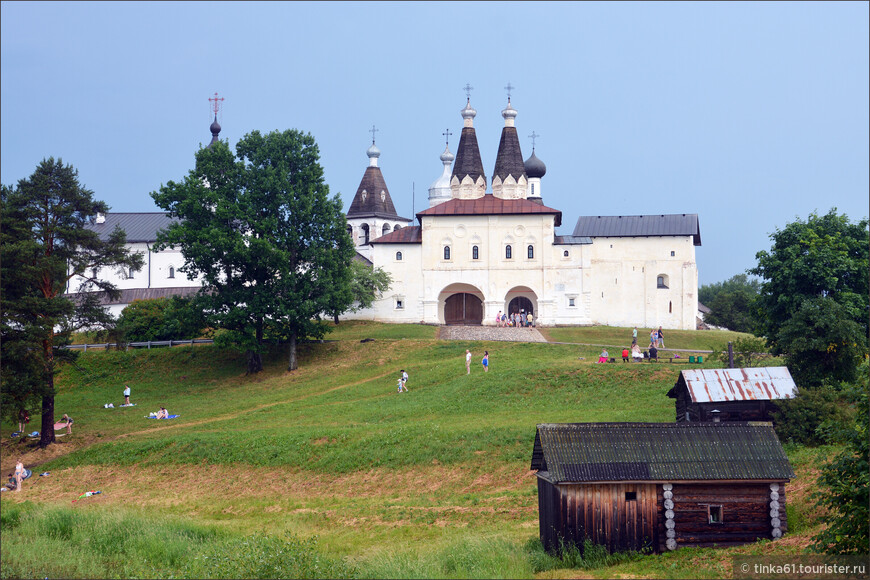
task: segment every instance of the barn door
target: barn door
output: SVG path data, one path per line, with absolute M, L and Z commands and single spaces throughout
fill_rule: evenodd
M 483 308 L 482 301 L 474 295 L 467 293 L 459 293 L 449 296 L 445 302 L 445 323 L 448 325 L 481 325 L 483 318 Z

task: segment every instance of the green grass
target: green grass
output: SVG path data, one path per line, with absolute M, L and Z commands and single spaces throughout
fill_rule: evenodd
M 244 356 L 209 345 L 148 350 L 88 351 L 58 376 L 57 412 L 75 417 L 74 433 L 55 446 L 64 452 L 38 465 L 53 476 L 31 480 L 20 495 L 2 494 L 2 577 L 402 577 L 415 578 L 564 577 L 579 569 L 595 577 L 610 577 L 618 573 L 655 577 L 722 577 L 719 561 L 689 550 L 658 556 L 563 553 L 559 558 L 542 552 L 537 537 L 537 491 L 529 466 L 536 424 L 547 422 L 610 421 L 673 421 L 673 401 L 665 396 L 682 367 L 668 364 L 593 365 L 599 349 L 574 345 L 436 341 L 434 326 L 357 323 L 339 324 L 325 342 L 299 345 L 299 371 L 287 372 L 285 348 L 277 346 L 264 357 L 265 371 L 246 377 Z M 811 507 L 789 500 L 790 524 L 806 532 L 819 524 Z M 569 330 L 578 342 L 594 343 L 607 332 L 626 334 L 627 329 L 586 328 Z M 125 382 L 131 385 L 134 408 L 103 409 L 104 402 L 120 403 Z M 166 423 L 142 418 L 162 405 L 182 417 Z M 811 469 L 816 456 L 795 447 L 796 469 Z M 410 374 L 408 394 L 396 394 L 396 380 L 402 367 Z M 102 489 L 103 495 L 69 504 L 84 489 Z M 3 440 L 4 461 L 26 445 Z M 465 374 L 465 348 L 476 354 L 472 377 Z M 478 363 L 484 348 L 490 352 L 490 372 L 484 374 Z M 686 345 L 702 341 L 688 336 Z

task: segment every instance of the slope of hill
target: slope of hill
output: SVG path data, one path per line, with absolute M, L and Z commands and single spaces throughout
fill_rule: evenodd
M 299 371 L 286 373 L 284 353 L 278 348 L 267 357 L 265 372 L 245 377 L 243 356 L 208 346 L 122 352 L 88 352 L 60 375 L 56 409 L 75 418 L 74 433 L 42 452 L 25 443 L 2 438 L 2 470 L 8 472 L 20 454 L 28 466 L 51 475 L 29 479 L 22 494 L 2 493 L 2 576 L 218 577 L 508 577 L 584 575 L 611 577 L 620 573 L 662 577 L 728 577 L 732 554 L 794 552 L 804 545 L 815 520 L 805 498 L 811 487 L 812 453 L 801 449 L 790 450 L 798 479 L 790 489 L 790 538 L 727 550 L 687 550 L 662 556 L 576 557 L 554 559 L 539 550 L 535 476 L 528 468 L 537 422 L 673 421 L 673 401 L 665 396 L 681 365 L 591 364 L 599 349 L 556 344 L 438 342 L 435 327 L 342 323 L 327 342 L 301 345 Z M 673 337 L 671 348 L 699 348 L 700 337 L 690 333 L 689 338 Z M 143 417 L 163 405 L 179 419 L 156 422 Z M 124 383 L 131 385 L 134 407 L 118 408 Z M 408 393 L 395 392 L 400 369 L 409 372 Z M 465 348 L 475 353 L 471 376 L 465 375 Z M 479 362 L 484 349 L 490 353 L 490 371 L 485 374 Z M 102 494 L 70 503 L 86 490 L 100 490 Z

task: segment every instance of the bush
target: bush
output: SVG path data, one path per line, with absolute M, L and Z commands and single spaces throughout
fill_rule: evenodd
M 753 366 L 753 360 L 756 364 L 761 360 L 769 357 L 767 345 L 765 339 L 751 336 L 737 338 L 732 343 L 732 348 L 734 359 L 734 365 L 739 368 Z M 729 365 L 729 358 L 727 344 L 712 349 L 721 363 Z
M 124 341 L 135 342 L 170 340 L 184 340 L 198 337 L 205 325 L 202 315 L 190 300 L 178 297 L 153 299 L 135 300 L 123 310 L 117 325 L 118 330 Z
M 786 399 L 777 401 L 778 410 L 771 413 L 779 440 L 812 446 L 816 446 L 829 442 L 829 438 L 821 427 L 834 424 L 841 425 L 849 422 L 854 412 L 850 410 L 842 393 L 830 385 L 814 388 L 801 388 L 794 399 Z

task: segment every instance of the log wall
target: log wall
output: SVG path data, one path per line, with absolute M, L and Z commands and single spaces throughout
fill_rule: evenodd
M 538 485 L 540 532 L 541 540 L 545 549 L 552 551 L 559 549 L 560 541 L 581 547 L 585 539 L 607 547 L 611 552 L 629 550 L 655 550 L 658 543 L 657 534 L 658 511 L 656 485 L 640 483 L 589 484 L 565 484 L 555 485 L 539 477 Z M 625 493 L 634 493 L 635 500 L 627 500 Z
M 708 547 L 746 544 L 762 539 L 774 539 L 772 521 L 770 484 L 745 482 L 724 484 L 708 483 L 687 484 L 673 483 L 673 529 L 677 547 L 690 546 Z M 779 483 L 777 506 L 775 513 L 778 517 L 782 534 L 787 531 L 784 484 Z M 664 515 L 658 522 L 658 551 L 667 551 L 665 522 Z M 710 506 L 722 506 L 722 523 L 710 523 L 708 508 Z

